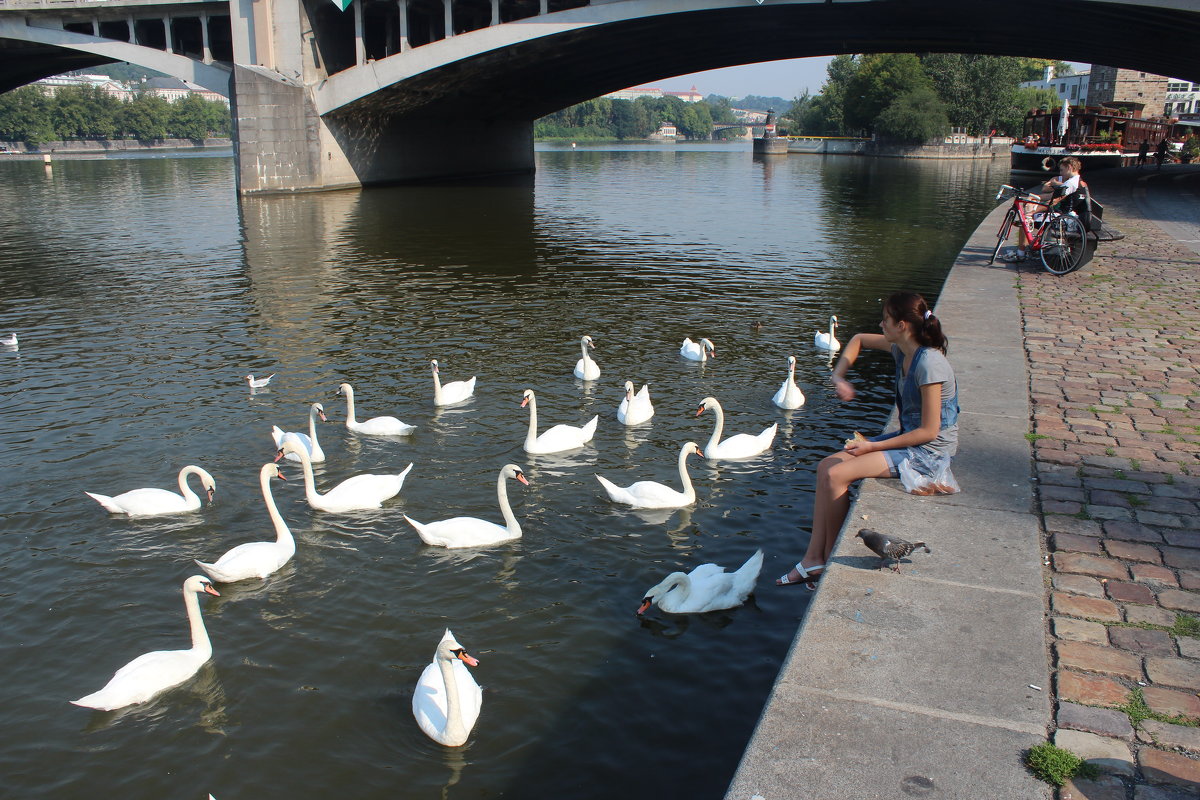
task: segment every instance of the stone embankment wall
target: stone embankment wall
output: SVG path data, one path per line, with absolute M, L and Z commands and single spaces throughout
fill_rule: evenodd
M 952 159 L 983 159 L 1007 157 L 1011 149 L 1011 139 L 1005 138 L 989 144 L 985 141 L 980 143 L 948 143 L 933 145 L 904 145 L 875 142 L 867 142 L 862 151 L 863 155 L 879 157 L 905 158 Z
M 27 145 L 23 142 L 0 142 L 0 147 L 5 147 L 16 155 L 37 155 L 52 154 L 56 155 L 87 154 L 131 151 L 135 152 L 159 149 L 214 148 L 232 148 L 232 141 L 228 138 L 207 138 L 202 140 L 183 139 L 141 140 L 131 139 L 109 140 L 80 140 L 49 142 L 38 145 Z

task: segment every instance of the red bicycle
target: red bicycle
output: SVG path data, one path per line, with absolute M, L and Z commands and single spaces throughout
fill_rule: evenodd
M 1059 213 L 1038 195 L 1006 184 L 1001 186 L 996 196 L 997 201 L 1012 197 L 1012 204 L 1006 213 L 997 235 L 998 240 L 988 264 L 993 264 L 1001 248 L 1007 240 L 1014 225 L 1019 224 L 1024 231 L 1030 253 L 1037 253 L 1047 271 L 1056 275 L 1066 274 L 1078 268 L 1084 261 L 1087 249 L 1087 232 L 1075 212 Z

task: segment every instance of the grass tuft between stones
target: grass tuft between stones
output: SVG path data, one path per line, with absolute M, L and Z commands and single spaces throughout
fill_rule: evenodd
M 1077 754 L 1047 742 L 1030 748 L 1026 753 L 1026 764 L 1036 777 L 1055 786 L 1061 787 L 1070 779 L 1076 776 L 1089 779 L 1098 778 L 1099 772 L 1097 767 L 1087 763 Z
M 1200 727 L 1200 720 L 1181 715 L 1167 715 L 1151 710 L 1145 700 L 1144 693 L 1141 688 L 1135 688 L 1130 691 L 1125 705 L 1115 706 L 1114 709 L 1126 714 L 1132 726 L 1136 729 L 1142 721 L 1149 719 L 1165 723 L 1188 727 Z
M 1109 627 L 1121 627 L 1163 631 L 1177 637 L 1182 636 L 1200 638 L 1200 619 L 1183 613 L 1177 613 L 1174 622 L 1169 626 L 1160 625 L 1148 622 L 1130 622 L 1093 619 L 1088 620 Z

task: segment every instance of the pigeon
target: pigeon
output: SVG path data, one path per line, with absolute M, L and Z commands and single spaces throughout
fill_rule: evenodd
M 244 377 L 250 388 L 261 388 L 266 387 L 274 376 L 274 373 L 265 378 L 256 379 L 251 373 Z
M 919 548 L 923 548 L 926 553 L 931 553 L 931 549 L 923 542 L 910 542 L 897 537 L 890 537 L 870 529 L 861 529 L 855 536 L 861 538 L 870 549 L 881 557 L 880 570 L 889 559 L 895 560 L 891 570 L 898 572 L 900 560 Z

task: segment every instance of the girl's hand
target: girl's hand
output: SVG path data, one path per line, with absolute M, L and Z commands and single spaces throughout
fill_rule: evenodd
M 844 451 L 854 456 L 861 456 L 879 449 L 877 443 L 864 439 L 856 439 L 847 442 L 844 446 Z
M 838 398 L 843 401 L 849 401 L 853 399 L 856 393 L 852 384 L 844 378 L 833 376 L 831 380 Z

